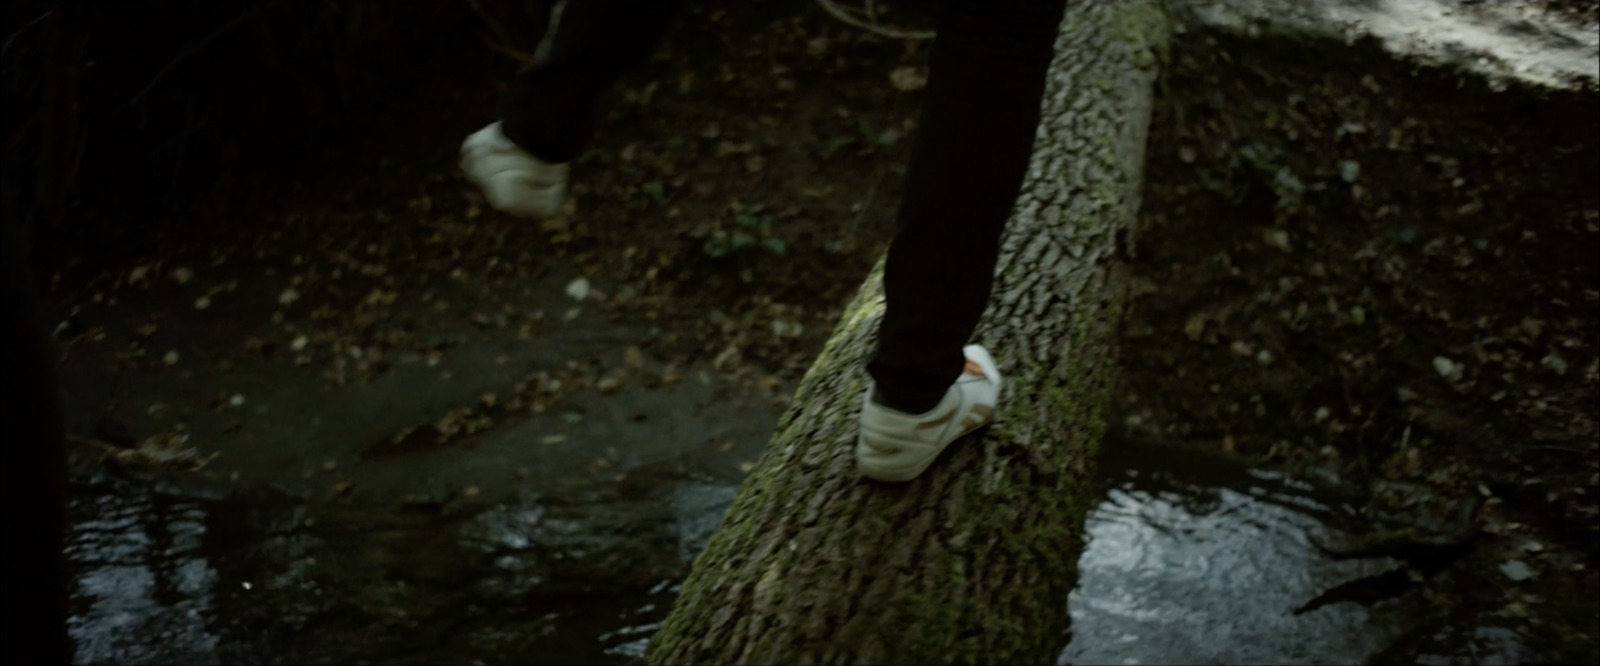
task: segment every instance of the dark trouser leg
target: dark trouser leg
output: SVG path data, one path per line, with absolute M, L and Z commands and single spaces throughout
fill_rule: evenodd
M 501 104 L 502 132 L 513 142 L 546 163 L 566 163 L 577 157 L 593 132 L 595 102 L 622 74 L 651 54 L 678 2 L 665 0 L 568 0 L 558 4 L 550 24 L 549 45 L 544 57 L 517 74 Z
M 0 344 L 4 370 L 0 425 L 6 434 L 0 466 L 0 493 L 4 496 L 6 559 L 0 595 L 4 600 L 3 620 L 7 637 L 3 653 L 8 663 L 70 663 L 74 649 L 67 632 L 67 575 L 64 550 L 66 485 L 64 435 L 54 368 L 55 348 L 39 327 L 37 304 L 21 229 L 21 214 L 7 206 L 4 225 L 3 297 L 4 331 Z
M 990 2 L 980 0 L 948 3 L 939 19 L 920 125 L 912 147 L 895 236 L 888 252 L 884 285 L 887 304 L 875 354 L 868 364 L 881 405 L 916 414 L 934 408 L 963 369 L 962 349 L 976 327 L 989 299 L 1001 232 L 1018 195 L 1031 152 L 1047 72 L 1064 6 L 1061 0 L 1042 2 Z

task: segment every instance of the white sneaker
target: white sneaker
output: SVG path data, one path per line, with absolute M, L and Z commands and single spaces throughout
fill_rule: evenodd
M 503 135 L 500 122 L 495 122 L 468 137 L 462 144 L 460 164 L 469 179 L 481 189 L 492 208 L 518 216 L 541 218 L 552 216 L 559 212 L 564 201 L 569 175 L 569 165 L 546 163 L 526 152 Z
M 992 417 L 1003 379 L 992 357 L 981 345 L 969 345 L 964 348 L 966 368 L 938 405 L 925 414 L 913 415 L 876 404 L 872 399 L 875 388 L 868 388 L 860 418 L 860 432 L 856 449 L 858 471 L 862 476 L 880 481 L 899 482 L 909 481 L 922 473 L 950 443 L 988 423 Z

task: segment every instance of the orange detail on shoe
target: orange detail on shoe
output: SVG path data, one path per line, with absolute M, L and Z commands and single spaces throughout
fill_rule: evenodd
M 964 372 L 966 374 L 981 376 L 986 376 L 980 364 L 975 361 L 970 359 L 965 359 Z

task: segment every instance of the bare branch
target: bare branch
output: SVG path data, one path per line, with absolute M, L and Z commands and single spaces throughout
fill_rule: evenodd
M 130 105 L 136 106 L 174 69 L 185 60 L 199 52 L 217 38 L 246 21 L 259 15 L 267 5 L 263 5 L 255 10 L 235 17 L 217 28 L 204 38 L 196 42 L 192 42 L 159 71 L 153 79 L 139 92 L 130 101 Z
M 512 45 L 513 41 L 502 24 L 485 10 L 478 0 L 468 0 L 467 5 L 484 23 L 492 34 L 480 34 L 486 47 L 495 52 L 509 57 L 515 60 L 520 64 L 526 64 L 534 60 L 534 55 L 516 48 Z
M 4 56 L 5 51 L 9 50 L 13 43 L 20 35 L 52 15 L 54 10 L 46 10 L 45 12 L 30 21 L 19 29 L 8 36 L 0 47 L 0 57 Z
M 894 39 L 915 40 L 924 40 L 933 38 L 936 34 L 932 31 L 909 31 L 881 26 L 875 23 L 876 12 L 873 3 L 869 0 L 866 4 L 866 19 L 860 18 L 831 0 L 817 0 L 824 10 L 837 19 L 850 25 L 878 35 Z

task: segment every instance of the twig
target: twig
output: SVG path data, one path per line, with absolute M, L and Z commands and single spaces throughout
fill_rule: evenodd
M 52 15 L 54 10 L 47 10 L 7 37 L 2 45 L 0 45 L 0 57 L 3 57 L 6 52 L 20 35 Z
M 491 50 L 511 58 L 521 64 L 527 64 L 533 60 L 533 55 L 492 39 L 487 35 L 482 35 L 484 45 Z
M 547 61 L 553 48 L 554 40 L 567 5 L 567 0 L 558 0 L 555 4 L 551 7 L 544 31 L 532 57 L 532 64 L 541 64 Z
M 484 23 L 494 35 L 482 35 L 483 41 L 486 47 L 493 51 L 512 58 L 522 64 L 526 64 L 534 60 L 534 55 L 511 46 L 512 41 L 501 23 L 485 11 L 478 0 L 469 0 L 467 5 Z
M 932 31 L 908 31 L 880 26 L 875 23 L 876 13 L 872 2 L 868 0 L 866 12 L 868 19 L 864 20 L 853 15 L 847 10 L 834 3 L 833 0 L 816 0 L 826 12 L 845 23 L 878 35 L 894 39 L 917 40 L 932 39 L 936 34 Z
M 71 434 L 66 434 L 64 438 L 66 442 L 75 444 L 95 446 L 112 451 L 120 451 L 126 448 L 109 443 L 99 439 L 83 436 Z
M 130 105 L 136 106 L 179 64 L 188 58 L 193 56 L 218 37 L 247 20 L 256 17 L 267 5 L 263 5 L 254 11 L 243 14 L 234 18 L 220 26 L 200 41 L 192 43 L 182 51 L 171 61 L 159 71 L 153 79 L 138 93 L 130 100 Z

